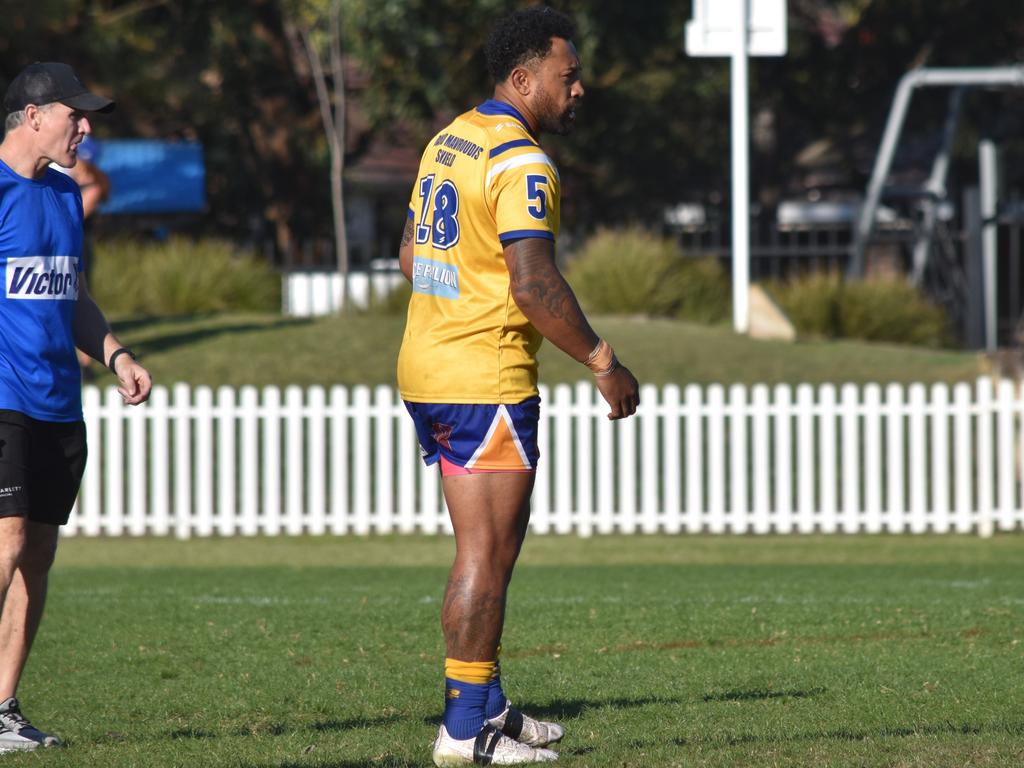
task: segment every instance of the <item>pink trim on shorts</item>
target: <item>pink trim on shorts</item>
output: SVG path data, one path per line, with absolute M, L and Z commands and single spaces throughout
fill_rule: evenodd
M 482 469 L 478 468 L 468 469 L 452 462 L 442 454 L 440 458 L 440 464 L 442 477 L 459 476 L 475 474 L 500 473 L 518 473 L 535 472 L 535 469 L 531 468 L 513 469 L 515 468 L 503 469 Z

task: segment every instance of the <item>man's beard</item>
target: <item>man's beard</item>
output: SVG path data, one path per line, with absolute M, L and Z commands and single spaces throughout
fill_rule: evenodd
M 571 101 L 564 111 L 559 111 L 554 101 L 544 90 L 538 94 L 538 107 L 536 114 L 541 132 L 558 135 L 567 135 L 572 132 L 574 125 L 574 117 L 575 103 Z

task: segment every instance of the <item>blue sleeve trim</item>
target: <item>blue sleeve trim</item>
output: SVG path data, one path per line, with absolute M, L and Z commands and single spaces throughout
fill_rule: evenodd
M 411 207 L 410 209 L 409 207 L 407 214 L 407 218 L 411 220 L 415 218 L 415 216 L 414 212 Z
M 544 230 L 515 230 L 499 234 L 499 239 L 503 244 L 508 241 L 529 238 L 539 238 L 554 241 L 554 233 Z
M 489 157 L 493 158 L 507 151 L 515 148 L 528 146 L 531 147 L 540 147 L 534 142 L 527 139 L 520 139 L 507 142 L 496 147 L 489 152 Z

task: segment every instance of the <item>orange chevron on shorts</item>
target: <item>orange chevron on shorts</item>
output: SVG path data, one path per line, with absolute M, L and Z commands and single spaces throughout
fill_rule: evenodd
M 514 426 L 512 419 L 504 405 L 500 405 L 484 439 L 473 455 L 465 465 L 465 469 L 492 470 L 528 470 L 533 468 L 531 465 Z

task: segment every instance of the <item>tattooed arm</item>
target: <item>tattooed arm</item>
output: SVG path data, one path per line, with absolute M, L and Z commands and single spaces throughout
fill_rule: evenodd
M 412 281 L 413 254 L 413 247 L 414 223 L 411 218 L 407 218 L 400 245 L 399 256 L 400 268 L 407 280 Z
M 511 279 L 511 291 L 514 301 L 534 327 L 547 339 L 579 362 L 584 363 L 601 341 L 588 322 L 572 290 L 555 265 L 553 243 L 539 238 L 525 238 L 505 246 L 504 255 Z M 610 374 L 595 377 L 595 383 L 611 407 L 609 418 L 616 419 L 633 414 L 639 402 L 638 383 L 629 370 L 619 364 Z
M 510 272 L 512 297 L 536 329 L 547 339 L 582 364 L 600 340 L 584 315 L 570 287 L 555 265 L 553 244 L 541 238 L 529 238 L 516 241 L 504 249 L 505 260 Z

